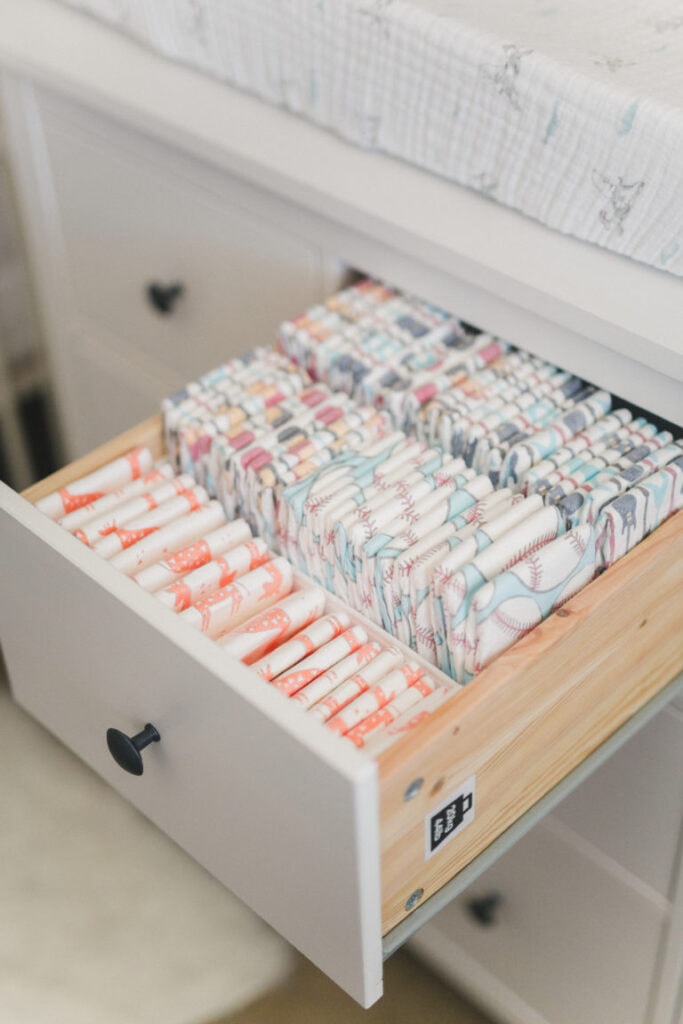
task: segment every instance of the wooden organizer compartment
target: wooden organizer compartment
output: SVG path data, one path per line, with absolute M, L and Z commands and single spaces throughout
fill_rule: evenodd
M 21 495 L 32 504 L 63 486 L 67 486 L 72 480 L 89 473 L 134 447 L 144 445 L 150 449 L 155 459 L 164 457 L 166 452 L 162 429 L 161 416 L 154 416 L 148 420 L 25 490 Z M 370 638 L 379 641 L 382 645 L 400 648 L 407 659 L 418 663 L 441 686 L 455 692 L 461 689 L 460 685 L 419 654 L 389 634 L 381 627 L 331 593 L 326 591 L 324 613 L 330 615 L 344 610 L 351 615 L 352 625 L 359 624 L 365 628 Z M 295 568 L 294 573 L 294 591 L 306 586 L 319 586 Z M 263 680 L 254 676 L 255 685 L 269 686 Z M 127 444 L 129 438 L 134 439 Z
M 336 918 L 327 917 L 326 894 L 316 912 L 290 925 L 294 900 L 285 912 L 267 901 L 277 901 L 278 879 L 269 878 L 275 861 L 255 866 L 257 887 L 234 877 L 234 863 L 224 870 L 213 851 L 207 856 L 185 829 L 156 814 L 153 805 L 80 742 L 75 730 L 60 727 L 61 717 L 54 710 L 58 680 L 43 688 L 28 683 L 16 639 L 6 651 L 10 676 L 25 677 L 15 688 L 17 698 L 212 871 L 366 1006 L 380 994 L 379 940 L 455 875 L 683 669 L 683 515 L 677 514 L 501 657 L 418 726 L 379 756 L 377 765 L 324 734 L 316 722 L 298 723 L 307 717 L 278 703 L 274 716 L 267 694 L 267 714 L 282 720 L 282 731 L 298 734 L 320 768 L 313 792 L 301 795 L 301 807 L 309 797 L 324 817 L 330 799 L 343 799 L 338 822 L 350 829 L 325 848 L 330 859 L 341 855 L 338 844 L 348 846 L 348 860 L 337 869 L 348 872 L 354 889 L 341 894 L 344 907 Z M 164 453 L 160 419 L 156 416 L 24 492 L 29 503 L 139 444 L 149 444 L 157 457 Z M 425 849 L 425 827 L 450 795 L 473 777 L 474 781 L 474 818 L 429 858 Z M 184 637 L 178 628 L 178 659 L 188 655 L 226 683 L 225 663 L 237 689 L 248 688 L 255 675 L 199 635 Z M 101 560 L 67 536 L 70 558 L 102 579 L 118 600 L 140 614 L 149 595 L 130 593 L 128 581 L 99 564 Z M 297 852 L 320 873 L 327 869 L 303 844 L 315 841 L 313 824 L 298 821 L 299 805 L 292 802 L 295 820 L 286 853 Z M 174 643 L 166 608 L 145 616 Z M 35 520 L 34 528 L 57 544 L 58 525 Z M 275 781 L 286 804 L 289 765 L 283 763 L 283 774 Z M 176 769 L 172 779 L 178 787 L 177 801 L 188 797 Z M 235 783 L 227 777 L 216 785 L 224 787 L 226 801 Z M 336 796 L 337 782 L 343 779 L 351 788 Z M 10 517 L 21 520 L 12 494 Z M 201 819 L 201 807 L 192 807 L 190 816 Z M 299 746 L 287 755 L 298 762 Z M 250 753 L 257 765 L 260 751 Z M 379 800 L 372 794 L 379 781 Z M 381 927 L 379 914 L 381 873 Z
M 389 929 L 405 917 L 405 901 L 417 888 L 425 888 L 424 899 L 440 888 L 604 741 L 683 669 L 683 514 L 678 513 L 495 661 L 424 724 L 380 758 L 383 913 L 384 928 Z M 476 776 L 476 817 L 459 838 L 425 864 L 422 824 L 431 807 L 470 776 Z M 406 789 L 417 777 L 425 780 L 416 799 L 404 801 Z

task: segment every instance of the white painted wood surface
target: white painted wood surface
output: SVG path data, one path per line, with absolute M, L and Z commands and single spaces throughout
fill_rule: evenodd
M 168 611 L 4 486 L 0 485 L 0 530 L 3 554 L 3 585 L 0 597 L 3 648 L 16 699 L 169 835 L 360 1002 L 368 1006 L 382 994 L 377 771 L 374 764 L 343 744 L 331 743 L 324 730 L 291 707 L 277 692 L 260 685 L 249 670 L 226 656 L 205 637 L 178 623 Z M 106 749 L 105 732 L 111 725 L 133 735 L 151 720 L 163 738 L 144 752 L 145 772 L 141 778 L 130 777 L 115 764 Z
M 683 1024 L 683 835 L 682 833 L 672 895 L 672 900 L 667 929 L 667 938 L 660 965 L 660 972 L 657 985 L 653 993 L 652 1024 Z
M 195 162 L 190 168 L 173 152 L 111 123 L 40 93 L 41 119 L 66 256 L 68 280 L 75 307 L 88 322 L 100 323 L 119 338 L 132 357 L 139 355 L 169 369 L 181 384 L 193 377 L 199 367 L 211 368 L 221 360 L 273 342 L 279 323 L 319 300 L 323 294 L 320 246 L 298 238 L 294 221 L 279 223 L 259 192 L 223 175 L 219 181 Z M 144 289 L 153 281 L 165 286 L 178 281 L 185 289 L 170 314 L 161 315 L 149 303 Z
M 299 238 L 296 212 L 276 198 L 128 130 L 117 123 L 13 81 L 4 91 L 15 162 L 24 170 L 16 177 L 30 244 L 35 280 L 41 301 L 69 458 L 82 454 L 146 416 L 166 396 L 203 371 L 259 345 L 272 345 L 280 322 L 323 298 L 331 284 L 327 260 L 314 233 Z M 151 283 L 181 283 L 184 291 L 170 315 L 160 315 L 148 302 L 145 289 Z
M 577 790 L 559 805 L 553 816 L 603 853 L 636 879 L 647 886 L 666 904 L 671 897 L 683 819 L 683 716 L 676 710 L 667 710 L 659 715 Z
M 412 946 L 455 983 L 472 993 L 490 1014 L 509 1024 L 652 1024 L 648 1012 L 650 988 L 666 917 L 662 909 L 642 894 L 622 885 L 601 863 L 584 856 L 541 824 L 477 881 L 470 891 L 457 899 L 412 939 Z M 496 923 L 484 928 L 467 913 L 467 900 L 494 891 L 501 894 L 502 901 Z
M 147 398 L 167 391 L 172 375 L 161 349 L 120 348 L 124 330 L 140 328 L 140 321 L 118 321 L 119 303 L 101 291 L 87 252 L 70 250 L 67 233 L 83 229 L 82 210 L 97 211 L 91 195 L 81 209 L 75 183 L 85 190 L 84 168 L 118 145 L 130 188 L 142 179 L 157 181 L 168 200 L 184 181 L 189 195 L 223 225 L 226 205 L 267 219 L 276 235 L 295 232 L 304 252 L 320 251 L 323 277 L 331 256 L 418 293 L 677 422 L 683 422 L 683 287 L 675 278 L 562 236 L 475 195 L 401 163 L 356 148 L 284 112 L 146 52 L 126 39 L 48 0 L 0 0 L 0 50 L 13 158 L 21 173 L 25 212 L 47 321 L 57 326 L 52 341 L 54 363 L 67 404 L 78 401 L 79 385 L 89 384 L 93 408 L 108 394 L 121 409 L 122 420 L 102 423 L 102 437 L 152 411 Z M 175 637 L 147 606 L 141 616 L 125 580 L 110 580 L 101 592 L 99 573 L 86 563 L 85 577 L 62 561 L 62 543 L 73 566 L 89 555 L 12 505 L 19 517 L 11 529 L 55 571 L 45 589 L 23 564 L 19 576 L 37 591 L 43 611 L 39 629 L 62 644 L 61 665 L 70 665 L 81 643 L 96 650 L 105 613 L 113 612 L 122 649 L 104 663 L 97 704 L 88 705 L 89 676 L 70 677 L 79 715 L 53 684 L 47 722 L 122 791 L 358 998 L 370 1003 L 380 990 L 376 784 L 353 756 L 331 764 L 313 735 L 260 701 L 239 672 L 233 677 L 198 636 Z M 22 700 L 36 715 L 45 704 L 38 672 L 58 681 L 48 642 L 25 642 L 37 620 L 20 621 L 25 593 L 3 604 L 4 644 L 20 668 Z M 129 780 L 102 755 L 101 728 L 106 712 L 119 713 L 124 727 L 136 729 L 157 711 L 162 700 L 165 745 L 150 750 L 144 779 Z M 679 885 L 656 1017 L 657 1024 L 670 1024 L 682 968 L 678 943 L 683 912 Z M 267 817 L 252 813 L 252 839 L 230 828 L 225 816 L 241 821 L 252 795 L 275 817 L 291 855 L 287 872 L 274 862 Z M 503 981 L 480 969 L 478 986 L 509 996 L 507 1019 L 538 1024 L 524 993 L 513 999 Z M 299 784 L 312 763 L 318 766 L 314 788 L 300 785 L 287 817 L 268 786 L 273 778 Z M 71 136 L 45 138 L 43 111 L 69 111 Z M 153 678 L 163 666 L 171 681 L 142 688 L 129 672 L 134 660 Z M 158 228 L 158 215 L 144 209 L 137 218 L 122 216 L 121 229 Z M 98 440 L 82 426 L 72 430 L 71 451 L 84 451 Z M 266 741 L 267 760 L 262 773 L 249 773 L 255 741 Z M 586 908 L 590 921 L 609 904 L 606 886 Z M 80 171 L 69 175 L 69 145 L 79 143 Z M 14 545 L 3 544 L 3 568 L 17 565 Z M 92 304 L 72 270 L 90 277 Z M 61 168 L 60 191 L 49 167 L 54 157 Z M 340 803 L 333 821 L 325 793 Z M 315 821 L 317 827 L 310 847 L 302 843 Z M 246 731 L 230 718 L 237 705 Z M 235 762 L 240 765 L 239 790 L 232 783 Z M 73 607 L 82 600 L 84 613 L 74 622 Z M 170 781 L 180 786 L 180 799 L 170 796 Z M 298 864 L 293 853 L 305 849 L 305 863 Z M 645 935 L 652 935 L 650 916 L 645 914 Z M 461 947 L 461 981 L 468 956 Z M 207 763 L 219 769 L 207 782 Z M 220 746 L 230 734 L 233 750 Z M 261 885 L 266 867 L 272 883 Z M 340 925 L 330 937 L 329 920 Z M 640 986 L 642 964 L 633 973 Z
M 553 232 L 480 196 L 399 162 L 349 145 L 331 134 L 195 72 L 171 64 L 99 24 L 46 0 L 0 0 L 0 68 L 31 77 L 100 111 L 125 119 L 132 125 L 269 190 L 315 216 L 317 237 L 340 258 L 419 292 L 475 322 L 675 420 L 683 417 L 683 326 L 680 319 L 683 281 Z

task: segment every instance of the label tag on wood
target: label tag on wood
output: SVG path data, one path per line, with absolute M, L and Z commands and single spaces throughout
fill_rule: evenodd
M 425 817 L 425 860 L 429 859 L 441 849 L 470 823 L 474 820 L 475 812 L 475 785 L 476 777 L 474 774 L 456 790 L 440 803 L 438 807 Z

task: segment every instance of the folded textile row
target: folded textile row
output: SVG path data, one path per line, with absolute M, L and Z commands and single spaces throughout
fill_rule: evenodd
M 156 465 L 147 449 L 129 454 L 39 503 L 43 510 L 192 626 L 208 635 L 333 731 L 376 752 L 440 703 L 455 688 L 472 680 L 482 669 L 683 506 L 683 441 L 615 403 L 608 392 L 479 330 L 430 304 L 367 278 L 280 327 L 278 352 L 264 347 L 215 368 L 164 401 L 162 409 L 167 458 Z M 329 592 L 344 603 L 331 611 Z M 369 635 L 367 619 L 385 632 Z
M 625 408 L 615 408 L 612 395 L 557 367 L 477 329 L 430 304 L 367 278 L 279 328 L 279 354 L 264 349 L 205 375 L 165 403 L 166 440 L 180 467 L 212 489 L 231 513 L 241 515 L 307 576 L 336 594 L 461 683 L 466 683 L 501 652 L 634 546 L 681 505 L 683 494 L 683 446 L 672 435 Z

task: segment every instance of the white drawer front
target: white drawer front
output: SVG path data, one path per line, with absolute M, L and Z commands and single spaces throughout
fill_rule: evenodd
M 660 909 L 612 877 L 610 873 L 578 853 L 541 824 L 412 939 L 415 949 L 507 1024 L 646 1024 L 647 1005 L 663 920 Z M 494 893 L 501 894 L 501 903 L 490 926 L 479 924 L 468 909 L 469 901 Z
M 201 635 L 179 624 L 150 596 L 100 562 L 76 540 L 0 484 L 0 525 L 3 541 L 3 585 L 0 596 L 3 645 L 16 698 L 136 806 L 359 1001 L 367 1005 L 381 995 L 381 939 L 377 772 L 374 764 L 328 739 L 317 725 L 291 709 L 278 693 L 257 685 L 250 672 Z M 125 774 L 111 759 L 104 739 L 110 725 L 132 735 L 149 721 L 157 727 L 162 739 L 144 752 L 145 771 L 141 779 Z
M 306 308 L 321 296 L 320 252 L 268 218 L 263 201 L 228 176 L 207 187 L 202 165 L 184 162 L 182 172 L 176 168 L 173 152 L 105 121 L 50 101 L 43 108 L 43 126 L 74 309 L 113 331 L 128 350 L 139 351 L 179 374 L 181 380 L 191 379 L 198 367 L 209 367 L 260 344 L 272 344 L 279 321 Z M 179 283 L 184 289 L 167 314 L 159 313 L 145 294 L 150 283 L 165 287 Z
M 669 897 L 682 824 L 683 804 L 683 720 L 678 714 L 664 711 L 638 734 L 573 794 L 560 804 L 554 813 L 558 818 L 649 885 L 664 897 Z
M 162 399 L 181 384 L 178 376 L 137 355 L 130 358 L 123 357 L 117 349 L 115 339 L 98 325 L 80 322 L 75 326 L 72 350 L 67 358 L 72 385 L 72 400 L 69 408 L 70 430 L 70 447 L 73 454 L 83 454 L 129 427 L 130 423 L 140 421 L 147 417 L 150 409 L 158 408 Z

